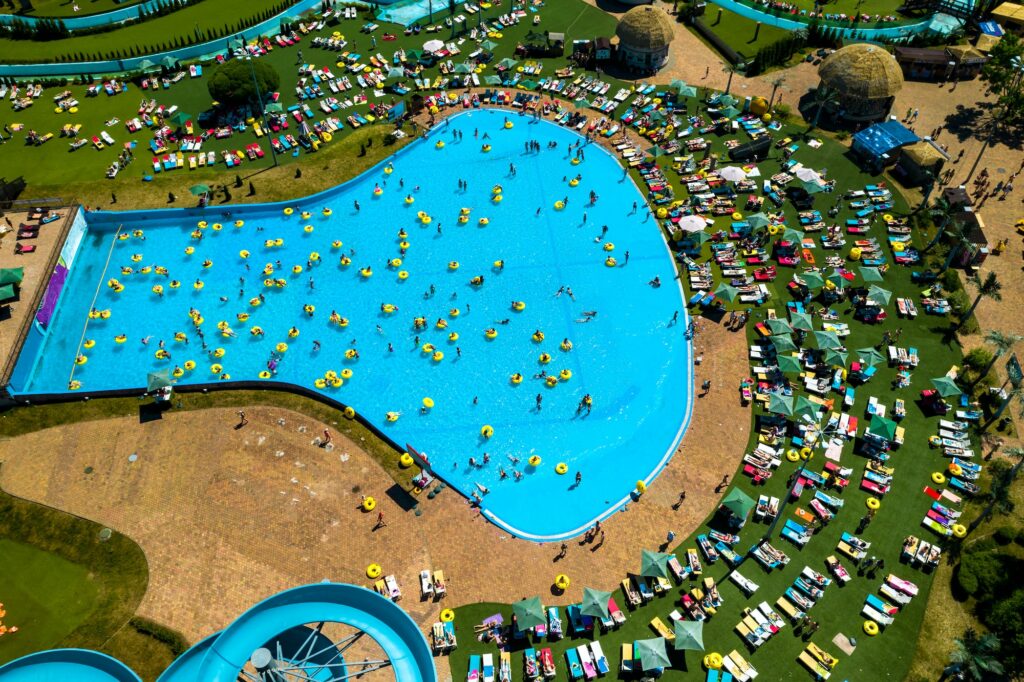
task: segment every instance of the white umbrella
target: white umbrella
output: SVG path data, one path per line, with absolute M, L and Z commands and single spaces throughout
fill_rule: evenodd
M 803 182 L 813 182 L 819 184 L 824 184 L 824 183 L 819 173 L 810 168 L 802 167 L 796 171 L 796 177 Z
M 681 218 L 677 225 L 679 229 L 685 232 L 701 232 L 706 228 L 707 224 L 704 218 L 698 215 L 689 215 Z
M 440 50 L 444 48 L 444 43 L 440 40 L 435 39 L 426 42 L 423 46 L 424 51 L 432 53 Z
M 746 172 L 742 168 L 731 166 L 720 169 L 718 172 L 721 177 L 727 181 L 736 182 L 745 180 L 747 176 Z

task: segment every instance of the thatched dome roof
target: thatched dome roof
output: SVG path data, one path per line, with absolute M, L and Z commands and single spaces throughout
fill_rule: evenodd
M 649 5 L 645 5 L 632 8 L 623 15 L 618 24 L 616 32 L 621 45 L 632 48 L 653 51 L 664 49 L 671 43 L 674 37 L 674 26 L 666 13 Z
M 903 86 L 903 77 L 901 69 L 895 58 L 882 48 L 874 45 L 866 44 L 855 44 L 841 48 L 825 58 L 819 68 L 819 77 L 824 84 L 840 92 L 843 98 L 882 99 L 894 96 Z

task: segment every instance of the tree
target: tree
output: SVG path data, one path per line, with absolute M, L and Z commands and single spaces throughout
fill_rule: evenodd
M 989 89 L 996 97 L 997 104 L 1005 113 L 1005 123 L 1019 123 L 1024 121 L 1024 83 L 1022 83 L 1022 60 L 1024 60 L 1024 43 L 1019 36 L 1008 33 L 991 50 L 989 60 L 982 69 L 981 77 L 987 84 Z
M 730 91 L 733 77 L 737 71 L 737 68 L 733 64 L 727 63 L 723 65 L 722 71 L 728 74 L 727 85 L 725 90 L 725 94 L 728 95 Z
M 973 628 L 968 628 L 961 637 L 954 639 L 954 648 L 950 655 L 950 667 L 953 671 L 962 673 L 965 679 L 974 682 L 980 682 L 990 678 L 990 674 L 1003 674 L 1003 666 L 996 660 L 995 655 L 1000 649 L 999 638 L 992 634 L 979 635 Z
M 989 298 L 995 301 L 1000 301 L 1002 298 L 1001 292 L 1002 286 L 994 272 L 989 272 L 983 281 L 979 274 L 973 274 L 968 277 L 968 283 L 972 285 L 976 290 L 976 295 L 974 300 L 969 308 L 959 321 L 957 328 L 961 328 L 973 315 L 978 305 L 983 298 Z
M 925 248 L 923 253 L 928 253 L 937 243 L 945 231 L 951 218 L 959 209 L 952 204 L 945 198 L 940 196 L 932 205 L 929 212 L 933 220 L 938 219 L 935 233 Z
M 1014 345 L 1024 339 L 1022 336 L 1011 334 L 1005 334 L 997 330 L 990 330 L 985 333 L 985 340 L 987 344 L 993 347 L 992 358 L 983 371 L 980 371 L 976 379 L 969 385 L 972 389 L 991 371 L 998 359 L 1011 350 Z
M 279 85 L 279 75 L 273 67 L 264 61 L 232 60 L 219 66 L 212 74 L 207 84 L 209 93 L 214 100 L 230 106 L 236 106 L 249 103 L 256 104 L 264 95 L 277 89 Z
M 980 428 L 981 433 L 985 433 L 990 427 L 1000 419 L 1005 411 L 1014 400 L 1020 398 L 1024 393 L 1024 389 L 1014 387 L 1007 391 L 1004 388 L 1005 396 L 995 412 Z M 1023 410 L 1021 416 L 1024 416 Z
M 951 230 L 946 231 L 945 234 L 952 242 L 950 249 L 941 271 L 943 273 L 950 268 L 955 259 L 963 249 L 968 249 L 973 245 L 969 238 L 972 227 L 966 222 L 959 223 Z
M 922 200 L 914 212 L 917 213 L 927 208 L 928 206 L 931 195 L 935 188 L 935 178 L 933 173 L 926 169 L 923 174 L 924 179 L 922 185 L 923 191 Z
M 810 127 L 807 132 L 809 133 L 818 127 L 822 113 L 828 107 L 837 104 L 839 100 L 839 91 L 825 85 L 820 85 L 814 92 L 814 104 L 816 108 L 815 115 Z
M 1019 469 L 1024 460 L 1024 449 L 1018 448 L 1009 448 L 1004 452 L 1009 456 L 1017 458 L 1017 463 L 1011 467 L 1002 462 L 998 461 L 992 465 L 992 478 L 990 487 L 985 496 L 987 502 L 980 514 L 969 524 L 968 533 L 974 532 L 993 512 L 997 511 L 1001 514 L 1008 514 L 1012 512 L 1015 506 L 1011 493 L 1012 485 Z
M 777 90 L 786 80 L 786 76 L 780 75 L 772 80 L 772 89 L 771 94 L 768 105 L 769 111 L 772 108 Z
M 1006 645 L 1003 653 L 1000 657 L 1003 664 L 1011 676 L 1021 670 L 1024 660 L 1024 589 L 1017 589 L 1006 599 L 1000 599 L 986 619 L 991 628 Z

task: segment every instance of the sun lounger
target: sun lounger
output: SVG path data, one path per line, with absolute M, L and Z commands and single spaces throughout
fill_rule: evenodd
M 615 601 L 614 598 L 610 598 L 608 604 L 610 615 L 616 625 L 620 625 L 626 622 L 626 615 L 620 610 Z
M 550 648 L 545 648 L 541 650 L 540 655 L 541 669 L 544 677 L 548 679 L 555 677 L 556 673 L 556 668 L 554 660 L 554 657 Z
M 655 617 L 649 623 L 650 627 L 656 631 L 660 636 L 670 641 L 674 640 L 674 632 L 662 621 L 660 617 Z
M 482 655 L 482 671 L 481 682 L 494 682 L 495 678 L 495 671 L 493 658 L 493 654 L 487 653 Z
M 429 569 L 425 569 L 420 572 L 421 598 L 428 598 L 433 596 L 433 585 Z
M 589 680 L 596 678 L 598 673 L 589 648 L 586 644 L 582 644 L 576 647 L 576 651 L 581 665 L 582 665 L 584 677 Z
M 727 671 L 739 682 L 747 682 L 757 677 L 758 673 L 735 649 L 723 658 L 723 664 Z
M 481 678 L 481 657 L 475 654 L 470 656 L 468 670 L 466 678 L 467 682 L 480 682 Z
M 600 642 L 596 640 L 590 643 L 590 647 L 593 655 L 594 664 L 598 674 L 603 676 L 609 673 L 609 667 L 607 659 L 604 654 Z
M 918 593 L 918 586 L 910 581 L 904 580 L 899 578 L 893 574 L 889 574 L 885 581 L 896 589 L 910 596 L 916 596 Z
M 893 619 L 892 617 L 882 613 L 866 603 L 862 609 L 861 614 L 882 626 L 887 626 L 893 624 Z
M 552 606 L 547 609 L 549 638 L 552 639 L 560 639 L 563 634 L 562 622 L 559 615 L 558 607 Z
M 827 668 L 811 654 L 808 650 L 803 650 L 798 657 L 798 660 L 805 665 L 818 680 L 826 680 L 831 676 L 831 671 Z
M 795 622 L 803 618 L 805 614 L 805 612 L 795 607 L 793 603 L 781 596 L 776 602 L 776 606 L 792 621 Z
M 540 674 L 540 667 L 537 658 L 536 651 L 532 648 L 527 648 L 524 652 L 524 676 L 526 680 L 535 680 Z
M 396 577 L 393 575 L 389 575 L 384 578 L 388 592 L 388 596 L 394 601 L 400 600 L 402 595 Z
M 628 578 L 621 581 L 621 586 L 628 605 L 635 607 L 639 606 L 642 602 L 640 594 L 633 586 L 630 579 Z
M 620 650 L 621 654 L 620 671 L 631 675 L 634 671 L 633 646 L 631 642 L 626 642 L 621 644 Z
M 738 571 L 734 570 L 729 575 L 730 579 L 735 583 L 749 596 L 753 594 L 759 587 L 757 584 L 742 575 Z
M 569 679 L 574 680 L 582 679 L 584 675 L 583 669 L 576 649 L 570 647 L 565 651 L 565 655 Z
M 445 596 L 446 592 L 446 583 L 444 574 L 442 570 L 435 570 L 433 574 L 433 586 L 434 594 L 439 598 Z

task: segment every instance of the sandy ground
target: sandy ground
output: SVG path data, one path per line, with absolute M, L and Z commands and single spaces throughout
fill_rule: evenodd
M 143 547 L 150 565 L 150 585 L 139 612 L 177 629 L 194 641 L 219 629 L 252 603 L 281 589 L 324 579 L 367 584 L 364 567 L 374 561 L 398 577 L 405 596 L 401 603 L 422 625 L 435 621 L 440 605 L 419 599 L 417 573 L 424 568 L 444 569 L 450 582 L 446 605 L 493 600 L 508 601 L 539 593 L 559 604 L 579 599 L 584 584 L 611 589 L 630 570 L 638 569 L 640 548 L 657 548 L 671 529 L 684 538 L 705 518 L 719 497 L 714 490 L 725 475 L 734 473 L 748 437 L 749 418 L 734 389 L 747 369 L 745 338 L 706 321 L 696 343 L 705 355 L 694 381 L 714 380 L 710 395 L 696 400 L 692 425 L 676 456 L 642 499 L 604 524 L 606 539 L 601 547 L 570 541 L 566 558 L 554 563 L 559 544 L 538 545 L 515 539 L 484 520 L 450 489 L 431 500 L 421 497 L 418 511 L 405 511 L 390 495 L 391 480 L 355 443 L 339 440 L 330 452 L 312 444 L 324 426 L 296 413 L 264 407 L 247 410 L 250 423 L 240 430 L 233 410 L 165 414 L 162 420 L 141 424 L 134 417 L 86 423 L 24 435 L 4 443 L 0 484 L 11 493 L 96 520 L 129 535 Z M 376 516 L 358 510 L 363 494 L 375 496 L 388 526 L 373 531 Z M 572 588 L 562 597 L 549 597 L 554 575 L 562 571 L 574 578 Z M 682 489 L 688 494 L 680 509 L 672 509 Z

